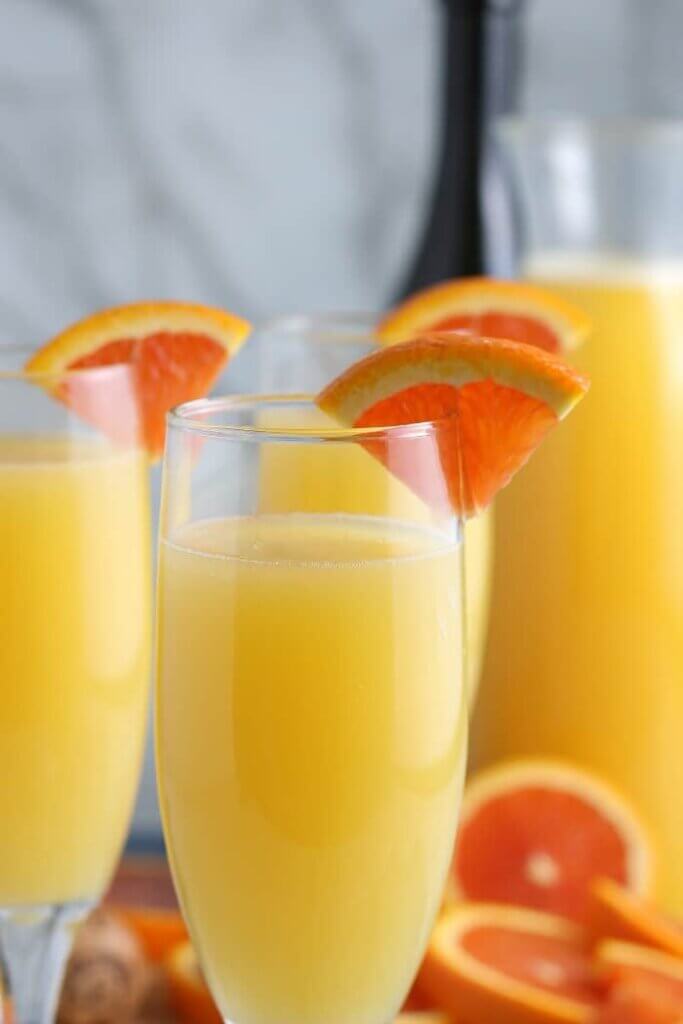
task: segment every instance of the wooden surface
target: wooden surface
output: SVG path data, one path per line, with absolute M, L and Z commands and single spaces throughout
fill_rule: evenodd
M 140 856 L 123 858 L 105 898 L 105 903 L 132 906 L 177 909 L 177 901 L 167 861 L 161 856 Z

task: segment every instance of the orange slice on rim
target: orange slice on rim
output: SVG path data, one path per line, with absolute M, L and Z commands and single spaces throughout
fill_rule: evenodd
M 600 996 L 591 961 L 582 947 L 584 940 L 580 929 L 562 918 L 517 908 L 483 904 L 470 904 L 452 908 L 440 917 L 432 936 L 419 975 L 419 983 L 447 1013 L 470 1024 L 582 1024 L 589 1021 Z
M 504 338 L 529 344 L 550 352 L 567 354 L 580 345 L 590 331 L 590 322 L 582 311 L 550 291 L 532 284 L 481 277 L 445 281 L 416 293 L 384 317 L 376 331 L 380 341 L 390 345 L 426 332 L 465 329 L 484 336 Z
M 137 303 L 105 310 L 88 317 L 65 329 L 35 353 L 25 368 L 30 372 L 46 374 L 118 364 L 130 364 L 134 370 L 135 394 L 143 441 L 151 456 L 158 456 L 163 449 L 166 412 L 177 404 L 206 394 L 230 357 L 237 351 L 249 332 L 250 324 L 231 313 L 203 305 L 171 301 Z M 74 385 L 60 384 L 59 397 L 85 419 L 112 436 L 117 437 L 116 411 L 88 398 L 86 391 L 72 378 Z
M 546 352 L 510 341 L 453 334 L 432 334 L 379 350 L 353 365 L 323 390 L 316 400 L 320 408 L 339 422 L 356 428 L 438 421 L 438 449 L 451 507 L 469 516 L 484 508 L 522 465 L 546 435 L 576 405 L 588 388 L 587 378 Z M 430 490 L 430 481 L 420 477 L 413 457 L 401 461 L 401 451 L 388 452 L 379 441 L 367 441 L 365 446 L 427 502 L 443 505 L 443 496 Z
M 661 912 L 645 899 L 610 879 L 600 878 L 592 885 L 587 928 L 594 941 L 609 938 L 649 946 L 683 959 L 683 924 Z
M 600 1023 L 629 1024 L 654 1024 L 683 1021 L 683 960 L 640 945 L 615 941 L 601 943 L 596 952 L 596 962 L 599 975 L 609 992 L 607 1009 Z M 619 1017 L 616 1008 L 622 1011 Z
M 642 894 L 651 888 L 654 870 L 654 852 L 647 829 L 632 808 L 617 791 L 592 774 L 561 762 L 532 759 L 502 763 L 477 775 L 467 785 L 462 806 L 459 830 L 449 880 L 448 897 L 499 902 L 548 911 L 584 923 L 591 912 L 591 884 L 596 876 L 610 877 Z
M 193 947 L 189 941 L 180 944 L 173 949 L 165 961 L 169 992 L 169 1003 L 177 1019 L 184 1024 L 223 1024 L 223 1020 L 207 986 Z

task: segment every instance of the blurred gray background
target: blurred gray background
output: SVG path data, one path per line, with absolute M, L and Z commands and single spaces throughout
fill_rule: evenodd
M 393 293 L 416 244 L 434 161 L 440 43 L 437 0 L 0 0 L 0 340 L 38 342 L 93 309 L 142 297 L 183 297 L 227 306 L 253 319 L 303 309 L 376 309 Z M 547 113 L 651 113 L 683 116 L 680 76 L 683 0 L 528 0 L 522 110 Z M 153 836 L 158 828 L 149 758 L 136 819 L 137 836 Z

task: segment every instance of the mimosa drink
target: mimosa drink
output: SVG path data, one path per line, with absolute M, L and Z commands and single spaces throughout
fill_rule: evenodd
M 0 649 L 0 801 L 3 839 L 0 843 L 0 907 L 87 901 L 99 896 L 109 877 L 125 836 L 137 783 L 144 727 L 149 665 L 149 556 L 146 458 L 139 452 L 115 450 L 106 445 L 69 436 L 4 436 L 0 438 L 0 598 L 2 630 Z
M 465 759 L 466 711 L 461 669 L 459 550 L 456 544 L 438 531 L 373 517 L 286 515 L 195 521 L 162 543 L 160 555 L 158 749 L 163 814 L 181 899 L 210 984 L 224 1013 L 244 1024 L 279 1024 L 283 1021 L 372 1024 L 392 1018 L 417 966 L 438 906 L 451 853 Z
M 530 268 L 531 276 L 584 308 L 594 321 L 594 335 L 571 359 L 592 376 L 593 389 L 569 425 L 550 439 L 523 477 L 498 497 L 497 559 L 491 637 L 475 730 L 475 758 L 478 764 L 517 754 L 553 754 L 579 760 L 616 782 L 651 822 L 660 854 L 661 895 L 671 909 L 683 913 L 683 820 L 678 795 L 683 788 L 683 468 L 683 266 L 587 255 L 586 259 L 538 256 Z

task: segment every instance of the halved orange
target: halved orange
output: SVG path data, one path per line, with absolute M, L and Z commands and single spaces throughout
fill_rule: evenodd
M 173 949 L 165 961 L 169 987 L 169 1002 L 178 1020 L 184 1024 L 223 1024 L 221 1015 L 206 984 L 193 947 L 189 941 L 180 944 Z
M 447 910 L 440 918 L 432 935 L 419 975 L 420 984 L 446 1012 L 470 1024 L 581 1024 L 588 1022 L 600 999 L 591 961 L 582 947 L 584 939 L 579 928 L 562 918 L 517 908 L 483 904 L 464 904 Z
M 588 931 L 594 942 L 610 938 L 650 946 L 679 957 L 683 959 L 683 925 L 654 907 L 651 903 L 610 879 L 600 878 L 591 886 L 589 912 L 587 922 Z
M 434 491 L 427 476 L 416 463 L 415 448 L 402 459 L 400 445 L 390 452 L 383 441 L 367 441 L 366 446 L 421 497 L 433 505 L 443 504 L 446 497 L 455 510 L 469 516 L 484 508 L 523 464 L 553 426 L 571 411 L 588 389 L 588 379 L 549 353 L 510 341 L 453 334 L 431 334 L 379 350 L 353 365 L 323 390 L 317 399 L 318 406 L 340 423 L 358 428 L 438 421 L 437 445 L 447 496 Z
M 250 331 L 250 324 L 231 313 L 203 305 L 171 301 L 157 301 L 131 304 L 101 311 L 66 328 L 36 352 L 27 365 L 28 372 L 47 374 L 124 363 L 134 368 L 136 401 L 141 421 L 142 438 L 151 456 L 158 456 L 163 449 L 166 411 L 179 403 L 205 395 L 231 355 L 235 353 Z M 116 436 L 116 424 L 112 422 L 112 411 L 91 400 L 76 385 L 59 389 L 59 396 L 84 418 Z
M 637 893 L 647 893 L 651 888 L 654 870 L 654 852 L 647 828 L 627 801 L 605 781 L 575 766 L 552 760 L 530 759 L 502 763 L 478 774 L 467 785 L 461 811 L 460 825 L 449 881 L 449 897 L 513 904 L 560 914 L 583 924 L 588 919 L 591 905 L 591 884 L 597 875 L 612 878 Z
M 378 340 L 388 344 L 400 342 L 426 332 L 466 329 L 485 336 L 503 338 L 532 345 L 550 352 L 565 354 L 575 349 L 590 332 L 590 321 L 580 309 L 548 290 L 525 282 L 499 280 L 482 276 L 445 281 L 425 289 L 413 295 L 384 317 L 377 329 Z

